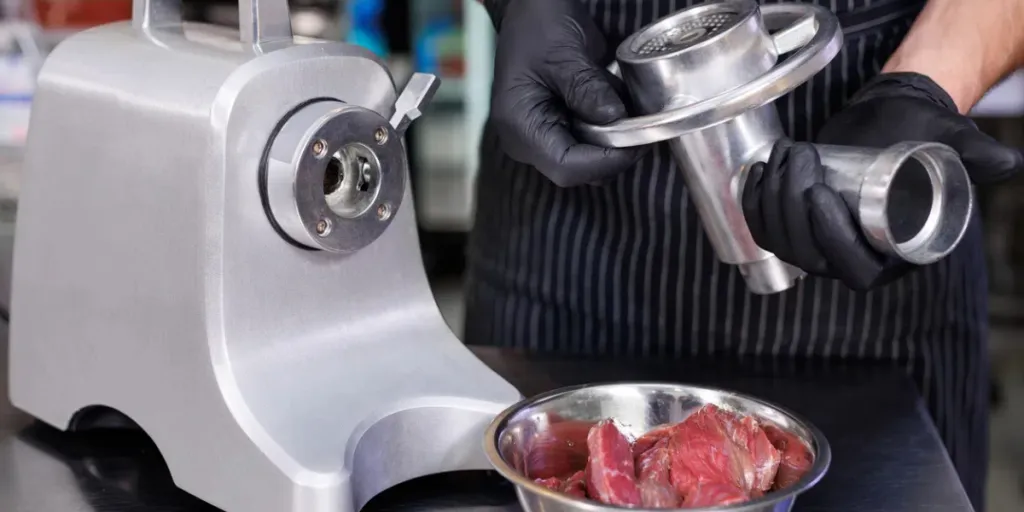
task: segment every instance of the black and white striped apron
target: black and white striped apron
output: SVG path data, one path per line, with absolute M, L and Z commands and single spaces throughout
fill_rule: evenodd
M 973 504 L 982 511 L 987 462 L 988 416 L 987 285 L 980 228 L 977 218 L 959 249 L 941 262 L 919 269 L 891 285 L 865 293 L 851 291 L 835 280 L 808 278 L 787 292 L 769 296 L 751 295 L 735 267 L 719 263 L 703 231 L 667 145 L 660 144 L 634 168 L 607 185 L 559 189 L 534 169 L 507 157 L 489 125 L 484 132 L 477 189 L 477 212 L 469 249 L 466 343 L 575 354 L 648 357 L 662 359 L 723 352 L 791 358 L 857 358 L 889 361 L 903 368 L 915 379 Z M 923 0 L 816 0 L 838 14 L 846 35 L 844 50 L 825 70 L 776 104 L 789 135 L 798 140 L 811 140 L 826 118 L 880 69 L 905 35 Z M 619 40 L 654 20 L 701 0 L 583 0 L 611 39 Z

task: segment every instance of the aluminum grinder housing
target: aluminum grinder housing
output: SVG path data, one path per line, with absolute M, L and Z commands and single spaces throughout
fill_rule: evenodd
M 836 16 L 825 8 L 808 4 L 774 4 L 762 6 L 751 0 L 729 0 L 698 5 L 667 16 L 631 35 L 617 48 L 616 63 L 634 104 L 642 115 L 599 126 L 580 123 L 577 131 L 583 140 L 607 147 L 627 147 L 667 141 L 679 166 L 706 233 L 722 262 L 738 266 L 751 292 L 759 294 L 778 293 L 793 287 L 805 273 L 757 246 L 750 235 L 739 200 L 749 165 L 766 160 L 773 145 L 784 133 L 773 101 L 808 81 L 839 53 L 844 39 Z M 930 142 L 903 142 L 884 149 L 815 145 L 826 170 L 826 183 L 840 193 L 857 218 L 865 237 L 875 249 L 915 264 L 928 264 L 945 256 L 959 244 L 970 220 L 974 191 L 957 153 L 947 146 Z
M 437 89 L 437 77 L 415 74 L 399 96 L 388 68 L 374 54 L 350 44 L 293 38 L 286 0 L 241 0 L 239 31 L 182 21 L 179 0 L 135 0 L 133 20 L 81 31 L 60 44 L 43 65 L 34 101 L 16 229 L 9 361 L 13 404 L 56 428 L 78 430 L 113 424 L 141 426 L 157 445 L 178 487 L 228 512 L 354 512 L 385 488 L 424 474 L 489 467 L 480 440 L 492 417 L 521 398 L 519 392 L 475 357 L 450 331 L 437 307 L 423 268 L 409 186 L 404 131 Z

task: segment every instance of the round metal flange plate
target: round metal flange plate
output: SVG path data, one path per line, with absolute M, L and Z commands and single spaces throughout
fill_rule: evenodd
M 266 166 L 265 194 L 271 215 L 282 233 L 292 241 L 309 248 L 338 253 L 352 253 L 369 245 L 385 231 L 395 217 L 404 195 L 407 161 L 401 137 L 382 116 L 371 110 L 334 101 L 324 101 L 309 105 L 294 113 L 284 124 L 271 144 Z
M 838 53 L 842 46 L 842 31 L 834 14 L 826 8 L 807 4 L 773 4 L 760 7 L 760 13 L 766 26 L 787 26 L 771 35 L 778 53 L 782 54 L 796 50 L 784 62 L 750 82 L 705 100 L 676 107 L 671 106 L 658 113 L 624 119 L 607 125 L 576 123 L 576 131 L 582 141 L 607 147 L 630 147 L 660 142 L 705 129 L 728 121 L 748 111 L 766 105 L 797 88 L 826 66 Z
M 680 11 L 655 22 L 631 37 L 624 51 L 618 53 L 618 58 L 631 59 L 642 59 L 659 57 L 684 51 L 713 39 L 756 12 L 756 4 L 749 2 L 715 2 Z

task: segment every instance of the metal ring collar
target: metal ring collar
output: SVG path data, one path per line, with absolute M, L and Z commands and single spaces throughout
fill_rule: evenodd
M 702 130 L 730 120 L 748 111 L 767 104 L 797 88 L 825 67 L 838 53 L 843 43 L 841 27 L 835 15 L 825 7 L 803 4 L 774 4 L 759 7 L 766 26 L 780 25 L 790 19 L 797 18 L 795 22 L 771 35 L 778 55 L 798 50 L 780 65 L 748 83 L 705 100 L 653 114 L 624 119 L 606 125 L 576 124 L 577 135 L 584 141 L 607 147 L 629 147 L 655 143 L 675 138 L 684 134 Z
M 387 229 L 399 208 L 404 194 L 407 165 L 404 146 L 400 135 L 385 119 L 372 110 L 332 100 L 311 103 L 292 114 L 271 141 L 264 169 L 266 179 L 262 185 L 270 215 L 282 234 L 289 240 L 307 248 L 343 254 L 353 253 L 371 244 Z

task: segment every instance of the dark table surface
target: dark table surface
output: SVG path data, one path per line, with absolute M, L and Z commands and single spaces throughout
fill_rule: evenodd
M 527 395 L 571 384 L 628 380 L 671 381 L 718 386 L 749 393 L 785 406 L 809 419 L 823 431 L 833 448 L 833 465 L 821 483 L 797 500 L 795 511 L 893 511 L 916 510 L 960 512 L 972 509 L 911 382 L 893 369 L 861 366 L 775 365 L 754 361 L 696 359 L 690 362 L 665 365 L 623 360 L 609 362 L 527 356 L 490 349 L 476 349 L 477 355 Z M 12 410 L 6 400 L 6 326 L 3 327 L 0 356 L 0 512 L 71 512 L 102 511 L 217 512 L 211 507 L 174 487 L 157 451 L 143 434 L 112 432 L 65 433 L 37 423 Z M 363 511 L 434 510 L 489 512 L 519 510 L 512 487 L 492 472 L 468 472 L 427 477 L 397 486 L 376 497 Z

